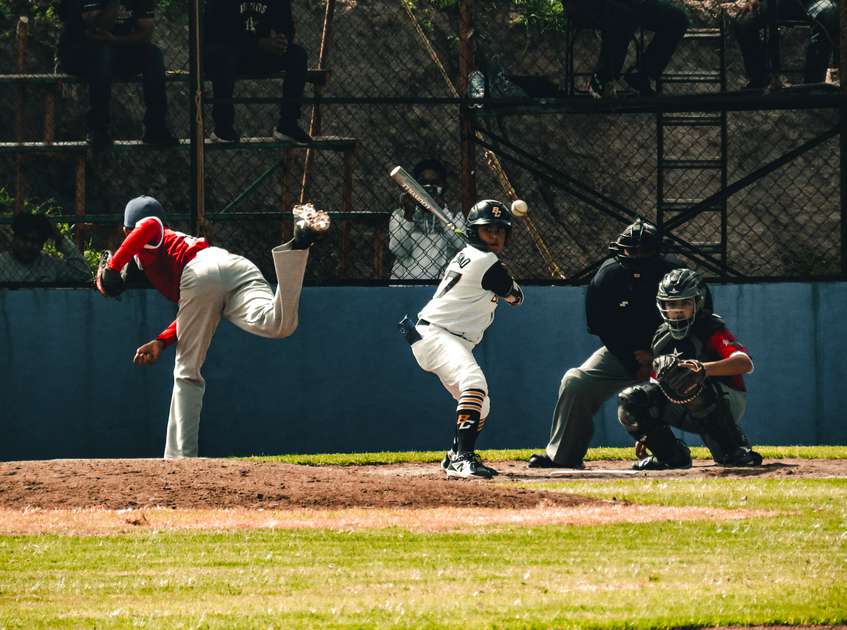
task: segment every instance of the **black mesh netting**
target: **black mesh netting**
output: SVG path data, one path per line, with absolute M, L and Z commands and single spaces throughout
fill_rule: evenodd
M 271 135 L 278 116 L 275 102 L 236 104 L 236 124 L 243 141 L 235 146 L 208 145 L 204 167 L 206 221 L 195 226 L 216 244 L 251 258 L 272 278 L 270 248 L 291 235 L 290 207 L 302 198 L 332 212 L 336 228 L 315 249 L 306 280 L 311 284 L 432 281 L 460 243 L 427 214 L 401 208 L 399 189 L 387 176 L 398 163 L 410 171 L 423 158 L 440 160 L 448 170 L 443 199 L 461 227 L 460 186 L 460 107 L 428 100 L 457 96 L 459 14 L 455 3 L 393 0 L 358 2 L 338 0 L 325 42 L 322 73 L 313 73 L 304 96 L 364 98 L 366 102 L 305 104 L 300 122 L 306 130 L 313 123 L 320 139 L 310 151 L 273 142 Z M 520 280 L 541 282 L 555 279 L 558 272 L 581 283 L 634 213 L 668 222 L 692 205 L 839 125 L 837 109 L 807 109 L 799 99 L 796 110 L 728 112 L 723 155 L 720 125 L 659 124 L 656 112 L 569 113 L 541 106 L 508 111 L 487 106 L 474 111 L 479 140 L 495 149 L 496 158 L 475 146 L 477 197 L 507 198 L 503 177 L 530 206 L 529 220 L 517 219 L 506 258 Z M 140 145 L 144 104 L 139 81 L 116 82 L 112 97 L 112 132 L 118 142 L 109 152 L 91 152 L 84 147 L 87 86 L 77 80 L 3 81 L 0 86 L 0 126 L 1 250 L 9 249 L 14 209 L 48 211 L 80 248 L 94 251 L 118 244 L 121 211 L 128 198 L 144 193 L 156 196 L 183 229 L 192 229 L 188 69 L 188 19 L 181 2 L 160 5 L 154 41 L 165 52 L 169 127 L 184 142 L 179 148 L 159 149 Z M 834 277 L 843 275 L 838 136 L 833 136 L 670 231 L 672 247 L 702 270 L 712 277 L 720 275 L 723 261 L 733 277 L 780 278 Z M 587 100 L 584 86 L 600 47 L 596 32 L 574 29 L 573 73 L 567 72 L 568 45 L 562 18 L 550 20 L 529 11 L 540 3 L 480 1 L 475 2 L 476 59 L 494 96 L 560 88 Z M 8 74 L 18 68 L 17 15 L 30 11 L 24 73 L 53 73 L 57 20 L 23 3 L 2 17 L 0 61 Z M 721 73 L 721 38 L 685 39 L 672 60 L 668 73 Z M 298 41 L 308 51 L 310 68 L 319 69 L 326 3 L 294 2 Z M 807 29 L 795 26 L 782 32 L 782 57 L 785 77 L 797 81 Z M 724 29 L 726 89 L 737 90 L 746 82 L 730 20 Z M 281 78 L 239 80 L 234 97 L 279 97 Z M 720 82 L 664 84 L 664 94 L 720 92 Z M 691 12 L 693 28 L 719 27 L 716 15 Z M 24 152 L 14 142 L 72 142 L 57 151 L 37 144 Z M 206 104 L 206 135 L 211 132 L 210 105 Z M 631 46 L 627 66 L 635 62 L 636 46 Z M 722 182 L 720 160 L 725 159 L 726 182 Z M 386 100 L 406 96 L 411 102 Z M 670 118 L 703 114 L 677 113 Z

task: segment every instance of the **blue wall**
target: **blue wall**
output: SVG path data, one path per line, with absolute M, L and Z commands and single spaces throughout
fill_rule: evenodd
M 419 370 L 394 325 L 404 312 L 412 314 L 431 296 L 432 287 L 382 288 L 309 288 L 303 292 L 300 327 L 293 337 L 279 342 L 253 337 L 223 322 L 214 340 L 206 364 L 207 391 L 201 427 L 201 453 L 208 456 L 260 453 L 440 449 L 450 445 L 454 404 L 434 377 Z M 117 302 L 105 300 L 91 290 L 0 290 L 0 459 L 87 457 L 158 457 L 162 453 L 171 387 L 172 349 L 166 351 L 158 366 L 139 368 L 130 364 L 135 348 L 156 335 L 173 317 L 176 309 L 153 291 L 132 291 Z M 750 350 L 757 369 L 747 380 L 750 392 L 745 428 L 754 443 L 847 444 L 847 367 L 847 340 L 840 319 L 847 310 L 847 283 L 713 286 L 718 311 Z M 502 306 L 477 355 L 489 381 L 493 408 L 480 448 L 539 447 L 546 443 L 559 380 L 566 369 L 578 364 L 597 347 L 597 340 L 586 333 L 583 312 L 584 287 L 528 287 L 526 304 L 516 310 Z M 609 402 L 596 422 L 595 445 L 630 445 Z

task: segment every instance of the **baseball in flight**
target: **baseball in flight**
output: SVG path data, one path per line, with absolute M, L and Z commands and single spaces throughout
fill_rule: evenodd
M 511 202 L 511 212 L 513 216 L 520 217 L 526 216 L 528 212 L 528 208 L 527 204 L 524 200 L 518 199 Z

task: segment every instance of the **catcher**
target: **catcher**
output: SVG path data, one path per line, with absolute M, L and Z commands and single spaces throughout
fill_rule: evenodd
M 309 246 L 329 229 L 330 221 L 327 214 L 308 205 L 295 207 L 294 239 L 271 250 L 279 286 L 274 292 L 257 267 L 247 259 L 211 245 L 205 240 L 174 231 L 167 226 L 164 209 L 157 200 L 146 195 L 129 200 L 124 213 L 125 239 L 114 255 L 103 256 L 95 281 L 98 292 L 107 297 L 118 297 L 124 289 L 123 270 L 132 258 L 154 287 L 168 299 L 179 304 L 176 320 L 154 339 L 136 350 L 133 361 L 137 365 L 153 365 L 167 346 L 176 345 L 174 384 L 167 429 L 165 459 L 197 456 L 200 416 L 205 386 L 201 371 L 213 335 L 222 317 L 249 333 L 264 337 L 281 339 L 292 335 L 298 324 L 298 311 Z
M 751 449 L 747 438 L 738 425 L 746 407 L 746 389 L 742 375 L 753 371 L 753 363 L 744 346 L 739 343 L 720 318 L 706 306 L 706 286 L 699 275 L 691 269 L 675 269 L 665 275 L 658 286 L 657 305 L 663 320 L 652 341 L 653 375 L 649 383 L 626 388 L 619 396 L 618 416 L 622 425 L 636 441 L 636 453 L 640 460 L 633 467 L 638 470 L 658 470 L 670 468 L 690 468 L 692 462 L 689 448 L 673 434 L 671 426 L 700 435 L 717 463 L 726 466 L 759 466 L 762 462 L 762 456 Z

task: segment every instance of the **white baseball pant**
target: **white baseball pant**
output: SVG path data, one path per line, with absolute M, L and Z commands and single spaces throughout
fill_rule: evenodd
M 483 403 L 480 418 L 485 419 L 490 413 L 490 401 L 486 379 L 472 352 L 475 344 L 453 334 L 438 326 L 431 324 L 424 326 L 419 324 L 416 328 L 422 338 L 411 346 L 413 355 L 421 368 L 436 375 L 453 398 L 458 401 L 463 391 L 470 389 L 479 389 L 487 393 Z
M 173 390 L 168 423 L 164 458 L 197 457 L 200 418 L 205 385 L 201 372 L 211 340 L 222 316 L 246 332 L 264 337 L 281 339 L 292 334 L 297 327 L 299 303 L 309 250 L 292 250 L 289 243 L 272 249 L 272 253 L 278 285 L 275 293 L 259 270 L 251 261 L 220 248 L 212 247 L 202 250 L 184 268 L 180 282 L 180 297 L 177 315 L 177 338 Z

